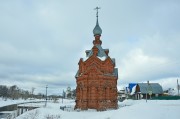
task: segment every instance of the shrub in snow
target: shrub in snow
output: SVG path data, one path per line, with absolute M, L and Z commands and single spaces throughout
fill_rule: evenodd
M 104 118 L 106 119 L 110 119 L 110 117 L 106 117 L 108 118 Z
M 22 119 L 38 119 L 38 118 L 39 113 L 38 110 L 33 110 L 32 112 L 28 113 L 28 115 Z
M 61 115 L 51 115 L 47 114 L 49 115 L 45 116 L 45 119 L 60 119 L 61 117 Z
M 59 103 L 58 99 L 56 97 L 53 101 L 53 103 Z

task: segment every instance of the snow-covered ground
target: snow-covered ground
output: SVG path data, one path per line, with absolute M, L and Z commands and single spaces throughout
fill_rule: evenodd
M 120 108 L 116 110 L 111 110 L 99 112 L 92 110 L 76 112 L 78 111 L 66 111 L 60 110 L 60 106 L 64 106 L 65 105 L 70 106 L 74 106 L 75 102 L 72 100 L 64 100 L 62 105 L 62 103 L 60 99 L 59 103 L 55 103 L 51 102 L 48 103 L 47 107 L 44 107 L 33 110 L 26 112 L 15 119 L 30 119 L 34 117 L 36 117 L 33 119 L 180 119 L 180 100 L 149 100 L 148 99 L 147 104 L 145 100 L 126 100 L 123 102 L 119 102 L 119 104 Z M 54 118 L 49 118 L 52 117 Z

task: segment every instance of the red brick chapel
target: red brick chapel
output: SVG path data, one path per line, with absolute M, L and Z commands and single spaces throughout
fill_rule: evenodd
M 79 68 L 75 77 L 77 86 L 76 89 L 76 102 L 75 109 L 87 110 L 88 109 L 95 109 L 99 111 L 109 109 L 116 109 L 117 107 L 117 86 L 118 74 L 118 70 L 115 66 L 115 60 L 114 58 L 110 58 L 109 53 L 109 49 L 103 49 L 101 45 L 102 43 L 101 39 L 100 39 L 102 32 L 102 30 L 99 25 L 98 20 L 98 7 L 96 7 L 97 13 L 96 17 L 97 17 L 96 25 L 94 29 L 93 28 L 93 33 L 95 38 L 93 41 L 93 46 L 91 50 L 87 50 L 85 51 L 86 55 L 85 59 L 81 58 L 78 63 L 79 67 Z

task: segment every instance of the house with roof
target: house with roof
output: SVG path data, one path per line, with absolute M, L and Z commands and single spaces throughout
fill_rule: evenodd
M 146 82 L 148 83 L 137 83 L 134 87 L 133 86 L 131 90 L 132 90 L 130 94 L 135 98 L 133 99 L 147 99 L 145 98 L 149 99 L 153 97 L 155 97 L 162 96 L 163 92 L 162 86 L 158 83 L 152 83 Z

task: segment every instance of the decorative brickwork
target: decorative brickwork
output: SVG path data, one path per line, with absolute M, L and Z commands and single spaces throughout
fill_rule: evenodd
M 87 110 L 88 109 L 95 109 L 100 110 L 98 111 L 109 109 L 107 108 L 112 108 L 116 109 L 118 107 L 117 102 L 117 88 L 118 70 L 115 66 L 115 60 L 114 58 L 110 58 L 108 54 L 109 53 L 109 49 L 103 49 L 101 46 L 102 42 L 100 39 L 102 32 L 102 30 L 99 25 L 98 20 L 98 11 L 99 7 L 96 7 L 97 13 L 96 15 L 97 19 L 95 29 L 94 27 L 93 32 L 95 39 L 93 42 L 93 46 L 91 50 L 86 50 L 86 57 L 87 57 L 84 61 L 82 57 L 78 63 L 79 67 L 79 71 L 78 69 L 76 76 L 76 85 L 77 83 L 76 92 L 76 102 L 75 109 Z
M 100 35 L 96 35 L 94 40 L 93 43 L 94 45 L 91 50 L 87 50 L 86 53 L 87 58 L 88 59 L 84 60 L 81 58 L 78 64 L 79 64 L 79 69 L 76 75 L 76 81 L 77 85 L 76 90 L 76 104 L 75 109 L 79 109 L 83 110 L 90 109 L 105 110 L 109 108 L 117 108 L 117 87 L 118 71 L 116 67 L 115 69 L 115 60 L 110 58 L 108 55 L 109 51 L 108 49 L 102 49 L 101 45 L 102 41 L 100 39 Z

